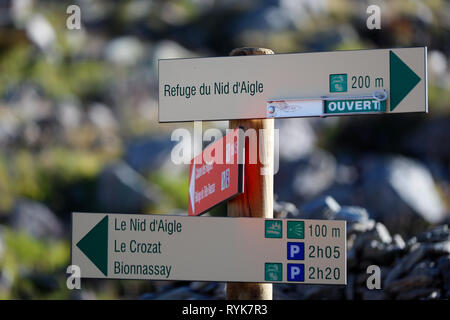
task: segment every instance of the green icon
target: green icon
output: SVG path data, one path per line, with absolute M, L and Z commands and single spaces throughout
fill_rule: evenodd
M 282 263 L 265 263 L 265 281 L 282 281 Z
M 398 105 L 421 80 L 421 78 L 412 70 L 392 51 L 390 51 L 390 81 L 391 87 L 390 100 L 391 98 L 390 106 L 390 110 L 393 111 Z
M 330 74 L 329 78 L 330 92 L 347 92 L 347 74 Z
M 108 217 L 106 214 L 105 217 L 98 223 L 77 243 L 77 247 L 87 256 L 102 273 L 106 276 L 108 275 Z
M 265 220 L 265 238 L 282 238 L 282 221 L 280 220 Z
M 325 113 L 329 114 L 350 113 L 363 113 L 382 112 L 386 112 L 386 101 L 379 101 L 375 99 L 347 99 L 343 100 L 329 100 L 325 101 Z
M 287 238 L 290 239 L 304 239 L 304 221 L 287 221 Z

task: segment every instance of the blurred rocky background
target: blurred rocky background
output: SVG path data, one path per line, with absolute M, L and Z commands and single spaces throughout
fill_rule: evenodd
M 450 295 L 450 233 L 448 229 L 450 205 L 450 2 L 441 0 L 354 1 L 326 0 L 124 0 L 120 1 L 106 0 L 0 0 L 0 299 L 224 299 L 224 283 L 149 281 L 82 281 L 82 290 L 69 291 L 66 287 L 66 269 L 70 262 L 70 212 L 77 211 L 135 213 L 185 213 L 187 209 L 188 167 L 171 164 L 170 155 L 174 143 L 170 138 L 172 130 L 181 126 L 192 131 L 192 124 L 157 124 L 158 58 L 225 56 L 235 47 L 258 46 L 271 48 L 277 53 L 419 46 L 428 46 L 429 96 L 429 113 L 382 116 L 361 116 L 320 119 L 278 119 L 275 126 L 280 129 L 279 171 L 275 177 L 275 216 L 326 219 L 344 219 L 348 221 L 348 286 L 274 285 L 274 299 L 448 299 Z M 382 277 L 382 290 L 366 290 L 367 265 L 380 265 Z M 367 6 L 376 3 L 381 7 L 381 31 L 366 28 Z M 72 4 L 81 7 L 81 30 L 66 29 L 67 7 Z M 203 125 L 226 128 L 227 122 L 216 122 Z M 220 206 L 211 215 L 225 215 L 225 206 Z

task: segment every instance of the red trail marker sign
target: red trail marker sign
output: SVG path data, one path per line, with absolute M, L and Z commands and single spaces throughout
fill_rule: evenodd
M 219 140 L 213 142 L 200 154 L 191 161 L 189 180 L 189 201 L 188 212 L 190 216 L 199 215 L 209 210 L 215 206 L 243 192 L 244 187 L 243 182 L 243 131 L 238 129 L 234 129 Z

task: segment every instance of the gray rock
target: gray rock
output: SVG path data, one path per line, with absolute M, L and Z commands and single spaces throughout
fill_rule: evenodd
M 120 65 L 129 66 L 137 64 L 145 55 L 145 47 L 143 43 L 137 38 L 130 36 L 125 36 L 123 37 L 117 38 L 110 41 L 106 46 L 104 50 L 104 56 L 109 62 Z
M 363 172 L 363 182 L 365 198 L 369 207 L 373 210 L 374 218 L 388 226 L 391 231 L 402 234 L 407 234 L 424 230 L 427 225 L 437 223 L 444 219 L 445 215 L 444 205 L 435 187 L 433 179 L 428 169 L 418 162 L 404 157 L 390 157 L 386 158 L 376 157 L 367 158 L 362 160 Z
M 55 291 L 60 288 L 57 277 L 53 274 L 47 274 L 34 271 L 28 272 L 28 271 L 21 275 L 23 279 L 32 283 L 33 287 L 42 293 L 50 293 Z
M 401 292 L 406 292 L 410 290 L 424 288 L 428 286 L 433 284 L 433 279 L 429 275 L 423 274 L 415 275 L 408 276 L 398 280 L 392 282 L 386 285 L 386 290 L 393 294 L 397 294 Z
M 363 289 L 358 293 L 360 294 L 362 299 L 365 300 L 384 300 L 388 299 L 388 296 L 384 290 L 376 290 L 378 289 L 371 290 L 367 289 Z
M 131 167 L 140 173 L 145 174 L 155 170 L 162 171 L 170 175 L 178 175 L 187 170 L 187 165 L 175 165 L 171 159 L 171 153 L 176 143 L 172 141 L 167 137 L 156 138 L 152 137 L 143 138 L 132 141 L 126 147 L 124 159 Z
M 374 264 L 382 266 L 389 266 L 394 260 L 402 255 L 405 251 L 405 247 L 400 243 L 391 240 L 390 236 L 388 237 L 378 230 L 383 228 L 377 227 L 372 230 L 359 235 L 354 242 L 349 252 L 352 252 L 353 265 L 357 265 L 361 269 L 363 269 L 369 265 Z
M 420 242 L 433 242 L 450 241 L 450 231 L 448 227 L 448 225 L 442 225 L 422 233 L 416 236 L 417 241 Z
M 359 266 L 358 261 L 359 260 L 356 252 L 354 248 L 353 247 L 347 250 L 347 265 L 349 270 L 355 269 Z
M 426 247 L 428 257 L 429 256 L 434 256 L 434 257 L 443 255 L 450 254 L 450 241 L 443 241 L 445 242 L 435 243 L 428 243 L 423 245 Z
M 105 131 L 111 130 L 115 130 L 118 128 L 119 124 L 110 108 L 100 103 L 95 103 L 89 107 L 88 117 L 91 122 L 95 127 Z
M 274 284 L 273 287 L 273 300 L 294 300 L 297 298 L 292 293 L 284 291 L 283 289 Z
M 196 291 L 203 294 L 209 294 L 214 293 L 218 285 L 218 283 L 214 282 L 192 282 L 189 287 L 191 290 Z
M 194 292 L 187 287 L 180 287 L 171 290 L 160 295 L 155 299 L 158 300 L 209 300 L 210 298 L 206 296 L 198 294 Z
M 427 259 L 415 265 L 415 266 L 410 273 L 410 275 L 426 275 L 433 279 L 437 279 L 437 277 L 439 274 L 439 270 L 436 264 L 436 262 L 431 260 Z
M 159 59 L 163 59 L 184 58 L 196 56 L 195 52 L 190 51 L 182 46 L 176 42 L 169 40 L 163 40 L 158 42 L 154 48 L 152 58 L 154 66 L 157 66 Z
M 399 251 L 395 246 L 385 244 L 376 240 L 373 240 L 363 248 L 361 255 L 361 259 L 368 262 L 378 264 L 390 264 L 393 260 Z
M 304 299 L 311 300 L 327 299 L 332 300 L 343 300 L 345 297 L 345 286 L 337 285 L 330 286 L 328 285 L 301 285 L 303 286 L 298 286 L 297 291 L 299 293 L 303 296 Z
M 157 295 L 154 293 L 145 293 L 140 296 L 139 296 L 138 300 L 153 300 L 157 298 Z
M 322 191 L 319 196 L 330 196 L 334 198 L 338 203 L 349 204 L 361 204 L 361 199 L 363 199 L 363 191 L 361 187 L 359 187 L 355 184 L 334 182 L 331 186 Z
M 380 223 L 376 223 L 375 227 L 375 231 L 378 238 L 381 242 L 385 244 L 389 244 L 392 242 L 392 238 L 389 232 L 386 227 L 382 224 Z
M 406 248 L 406 246 L 405 242 L 401 236 L 397 234 L 393 236 L 393 242 L 394 244 L 397 248 L 402 250 Z
M 336 213 L 335 218 L 337 220 L 344 220 L 348 222 L 348 223 L 352 223 L 363 222 L 368 220 L 369 215 L 366 209 L 361 207 L 351 206 L 344 206 Z
M 100 23 L 109 17 L 111 17 L 114 11 L 114 4 L 110 2 L 106 2 L 100 1 L 95 2 L 88 0 L 80 0 L 77 1 L 82 9 L 82 18 L 83 22 L 96 24 Z
M 161 294 L 172 289 L 172 288 L 176 287 L 179 282 L 178 281 L 170 280 L 156 280 L 151 282 L 153 290 L 151 290 L 157 294 Z
M 275 119 L 275 126 L 279 131 L 279 153 L 280 161 L 294 162 L 302 159 L 310 154 L 314 149 L 317 138 L 313 129 L 309 122 L 309 119 Z
M 336 161 L 333 155 L 323 150 L 316 150 L 307 156 L 297 161 L 290 162 L 286 161 L 280 161 L 278 173 L 274 176 L 274 188 L 281 199 L 298 204 L 304 201 L 307 201 L 321 194 L 334 183 L 336 172 Z
M 448 255 L 440 258 L 437 263 L 437 267 L 439 270 L 441 274 L 441 276 L 443 280 L 443 286 L 444 290 L 449 291 L 450 291 L 450 255 Z
M 43 204 L 27 199 L 23 199 L 16 202 L 9 217 L 9 225 L 14 229 L 28 232 L 31 235 L 38 238 L 61 238 L 64 234 L 64 228 L 62 223 L 52 211 Z
M 128 23 L 134 23 L 144 19 L 148 18 L 152 11 L 153 5 L 152 3 L 145 0 L 133 0 L 135 1 L 127 2 L 124 6 L 121 15 L 123 15 L 122 19 Z
M 450 144 L 450 129 L 449 122 L 450 118 L 448 117 L 441 117 L 426 121 L 423 125 L 419 126 L 415 132 L 407 136 L 404 143 L 407 149 L 414 154 L 425 158 L 426 157 L 437 159 L 450 160 L 450 151 L 448 147 Z
M 200 289 L 200 293 L 212 296 L 214 296 L 214 294 L 218 286 L 217 283 L 214 282 L 210 282 L 208 285 L 201 290 Z
M 226 284 L 224 283 L 218 283 L 218 284 L 215 290 L 214 295 L 216 299 L 224 300 L 226 297 Z
M 99 178 L 97 188 L 97 200 L 101 210 L 108 212 L 137 213 L 143 212 L 148 205 L 156 203 L 161 197 L 159 189 L 149 184 L 134 170 L 124 163 L 118 162 L 104 169 Z
M 6 292 L 10 291 L 15 281 L 14 276 L 4 268 L 1 270 L 0 271 L 0 292 Z
M 50 49 L 54 44 L 56 40 L 56 34 L 52 26 L 45 17 L 39 14 L 34 14 L 31 18 L 26 25 L 26 31 L 27 35 L 31 42 L 33 42 L 40 50 L 46 51 Z
M 314 197 L 327 188 L 333 183 L 336 175 L 336 170 L 337 164 L 333 155 L 327 152 L 319 150 L 317 150 L 308 157 L 305 162 L 299 164 L 295 171 L 292 186 L 296 195 L 306 199 Z
M 342 208 L 332 197 L 326 196 L 325 197 L 321 197 L 310 202 L 304 205 L 300 209 L 301 217 L 305 219 L 335 219 L 337 213 Z
M 84 290 L 71 290 L 71 298 L 75 300 L 98 300 L 98 298 L 96 292 L 91 289 L 92 290 L 86 289 L 82 289 Z
M 418 243 L 412 247 L 410 253 L 401 259 L 390 272 L 386 280 L 386 285 L 388 285 L 392 282 L 397 279 L 403 274 L 408 272 L 420 261 L 424 259 L 429 257 L 433 258 L 441 256 L 450 254 L 450 243 L 448 240 L 447 242 L 437 243 L 426 243 L 422 244 Z
M 396 297 L 397 300 L 408 300 L 425 299 L 429 300 L 434 299 L 439 299 L 440 297 L 440 290 L 437 288 L 418 288 L 416 289 L 410 289 L 400 292 Z
M 52 102 L 41 94 L 40 90 L 37 86 L 30 83 L 27 83 L 18 85 L 11 88 L 10 97 L 6 98 L 14 108 L 13 109 L 13 113 L 20 121 L 28 123 L 37 121 L 54 116 L 52 106 Z
M 356 242 L 355 250 L 360 250 L 359 259 L 365 262 L 370 262 L 370 264 L 376 264 L 385 266 L 390 264 L 398 257 L 405 252 L 405 247 L 404 242 L 402 243 L 402 239 L 397 235 L 394 236 L 394 240 L 391 242 L 389 241 L 389 237 L 381 237 L 379 232 L 377 232 L 376 240 L 370 233 L 364 240 Z
M 415 265 L 409 273 L 404 278 L 386 283 L 386 290 L 397 295 L 397 299 L 416 299 L 427 294 L 420 290 L 430 287 L 434 288 L 440 285 L 439 270 L 434 261 L 426 260 Z
M 21 28 L 25 24 L 27 20 L 33 13 L 34 9 L 34 5 L 33 1 L 25 0 L 15 0 L 17 1 L 13 1 L 9 4 L 11 4 L 10 13 L 12 20 L 16 26 Z
M 376 222 L 374 220 L 370 219 L 369 220 L 360 222 L 354 223 L 347 225 L 347 233 L 348 235 L 355 234 L 363 233 L 371 230 L 375 228 L 375 226 Z
M 200 291 L 209 285 L 211 283 L 204 281 L 193 281 L 195 282 L 191 282 L 191 284 L 189 286 L 190 289 L 194 291 Z
M 395 266 L 388 275 L 385 282 L 387 286 L 396 279 L 400 277 L 402 274 L 407 272 L 418 262 L 425 256 L 425 247 L 418 245 L 406 256 L 401 259 Z
M 347 285 L 345 289 L 345 296 L 346 300 L 354 300 L 355 298 L 355 278 L 354 274 L 349 273 L 347 279 Z
M 80 123 L 81 123 L 82 117 L 81 107 L 73 103 L 69 102 L 65 102 L 58 105 L 57 117 L 60 124 L 67 130 L 75 129 L 79 127 Z
M 274 217 L 277 218 L 290 218 L 290 219 L 294 218 L 298 218 L 300 214 L 299 211 L 294 204 L 288 202 L 284 202 L 274 201 L 273 208 L 274 206 Z
M 356 167 L 349 165 L 339 163 L 337 167 L 336 178 L 337 183 L 344 185 L 351 185 L 357 182 L 359 175 Z
M 0 108 L 0 112 L 2 115 L 0 118 L 0 145 L 6 145 L 13 142 L 16 138 L 17 139 L 20 133 L 20 124 L 19 119 L 10 109 L 6 108 Z
M 391 271 L 392 269 L 392 267 L 390 267 L 394 265 L 395 264 L 390 264 L 392 265 L 390 266 L 382 266 L 381 269 L 381 276 L 382 284 L 384 284 L 384 282 Z
M 266 32 L 275 30 L 280 32 L 292 25 L 290 18 L 287 14 L 288 10 L 283 10 L 277 6 L 269 5 L 271 1 L 263 2 L 260 7 L 250 10 L 245 13 L 238 16 L 229 27 L 232 33 L 231 34 L 233 39 L 249 32 Z
M 372 241 L 376 241 L 381 244 L 386 245 L 391 245 L 392 239 L 388 231 L 384 225 L 380 223 L 376 223 L 373 229 L 369 231 L 363 233 L 358 236 L 354 242 L 353 247 L 357 252 L 361 252 L 366 246 L 371 245 Z

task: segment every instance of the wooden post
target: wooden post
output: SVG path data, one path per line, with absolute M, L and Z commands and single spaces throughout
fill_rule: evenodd
M 258 142 L 258 154 L 256 164 L 248 164 L 249 154 L 249 148 L 245 147 L 245 154 L 244 193 L 229 201 L 228 200 L 227 213 L 229 217 L 256 217 L 273 218 L 273 173 L 274 151 L 274 119 L 251 119 L 249 120 L 233 120 L 229 121 L 229 128 L 233 129 L 241 126 L 244 130 L 251 129 L 256 130 Z M 227 283 L 227 299 L 232 300 L 272 300 L 272 284 L 268 283 Z M 262 48 L 240 48 L 232 50 L 229 56 L 257 55 L 274 54 L 273 50 Z M 263 167 L 268 168 L 271 173 L 260 174 Z M 263 273 L 263 269 L 254 271 Z M 260 133 L 259 129 L 266 129 Z M 263 140 L 260 145 L 261 138 Z M 259 150 L 260 146 L 263 150 Z

